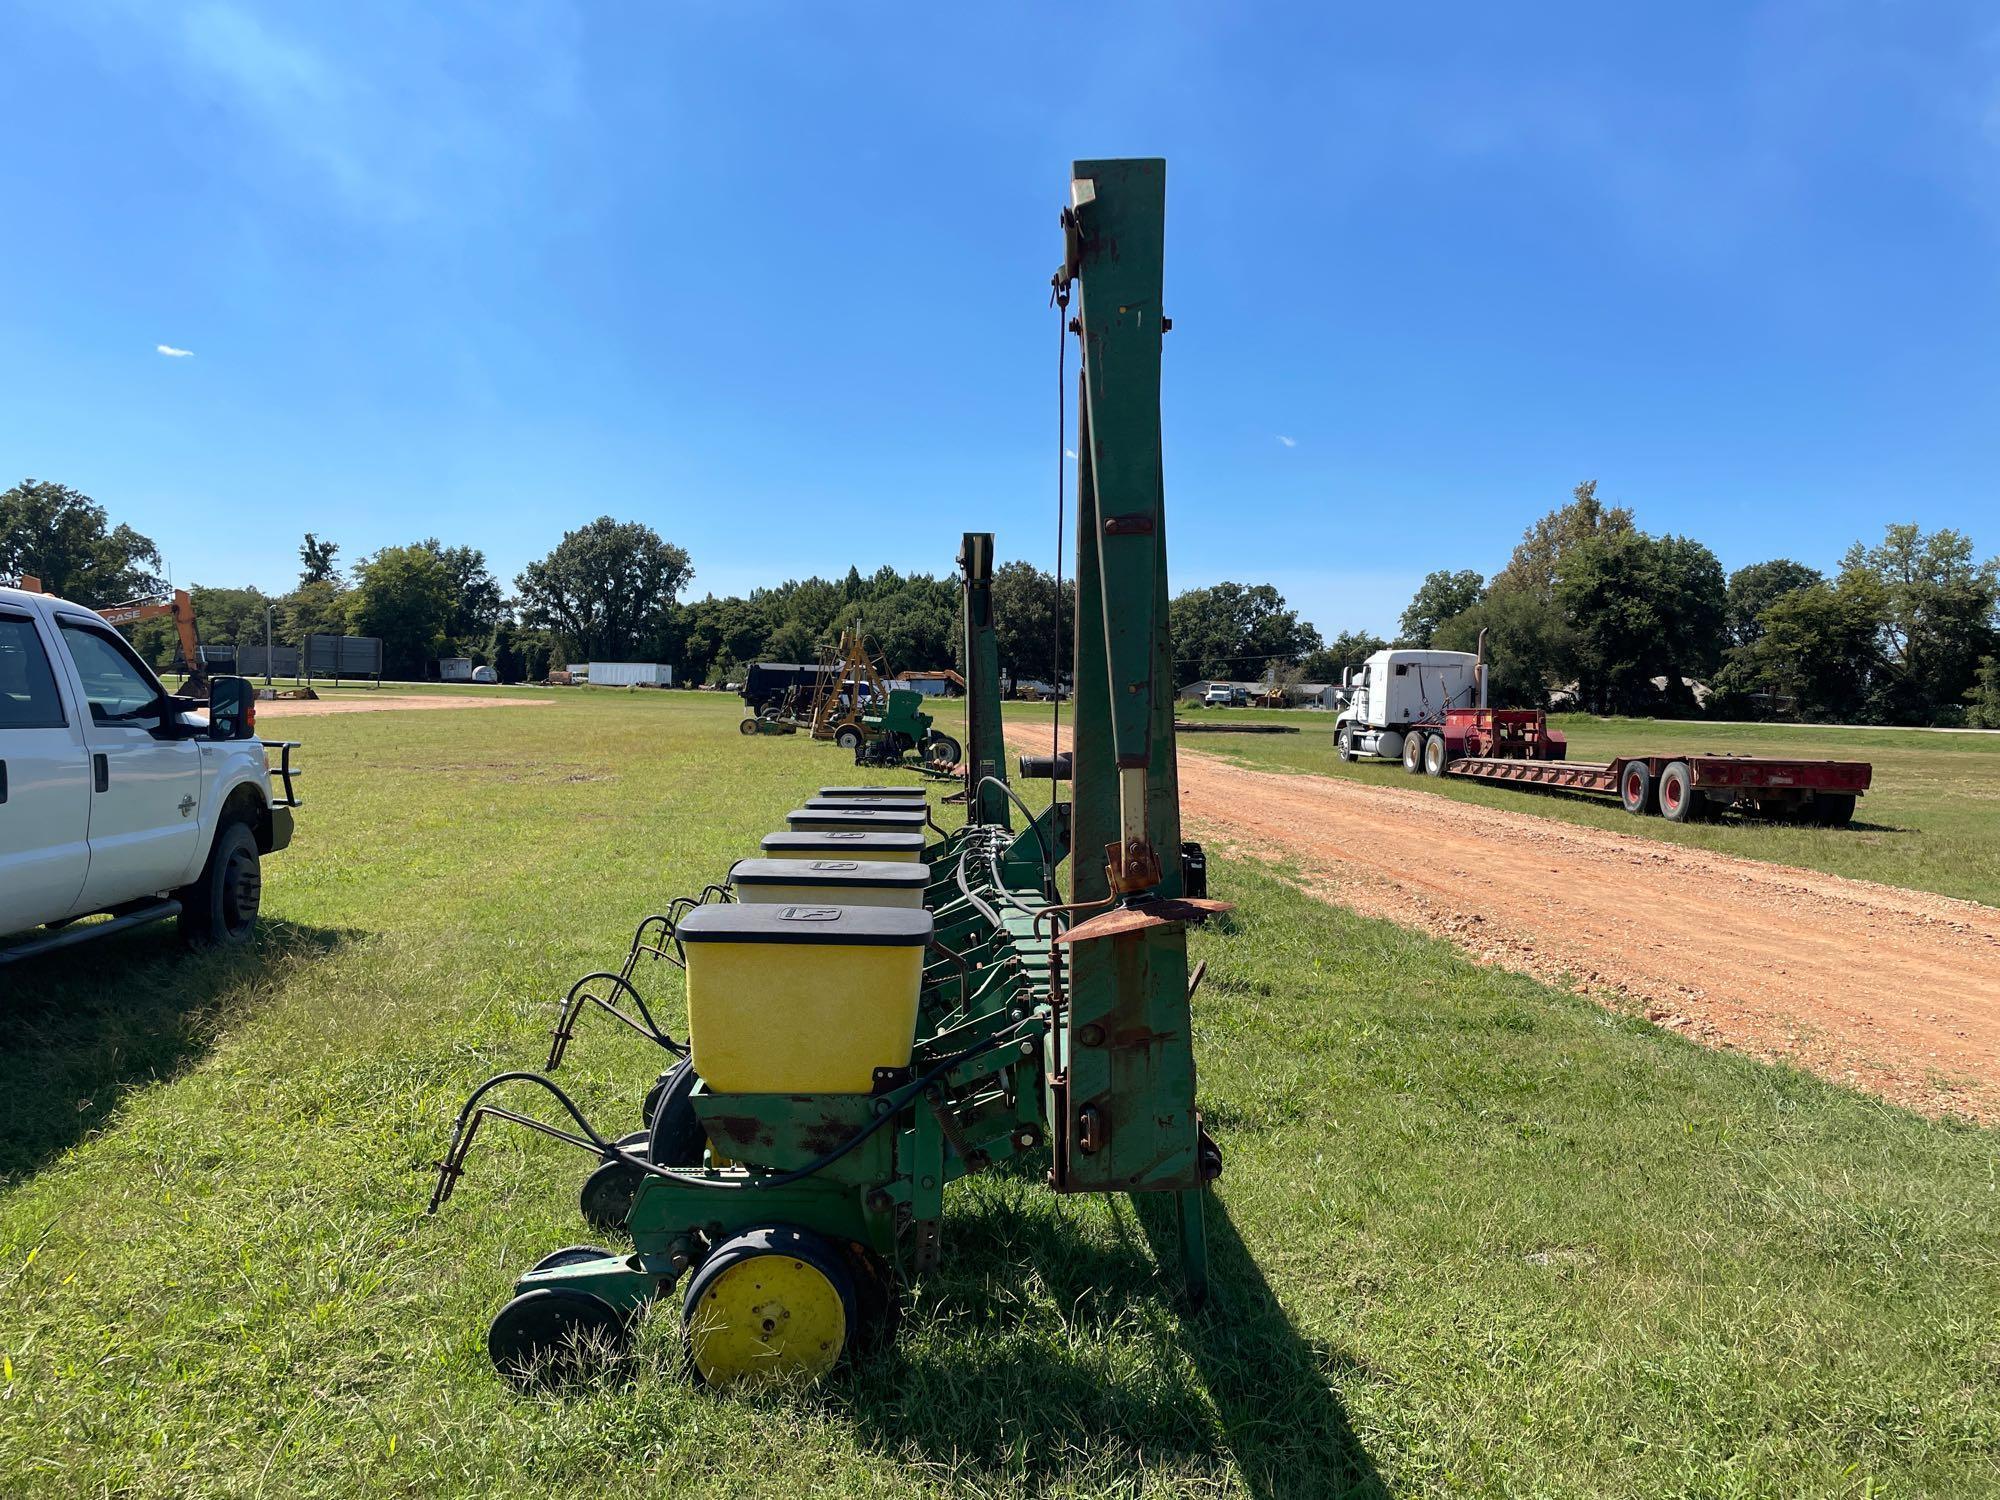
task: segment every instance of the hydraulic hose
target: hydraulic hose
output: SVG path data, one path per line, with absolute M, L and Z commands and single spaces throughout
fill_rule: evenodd
M 975 789 L 991 784 L 999 787 L 1021 812 L 1028 821 L 1028 827 L 1035 835 L 1050 888 L 1054 889 L 1055 863 L 1051 850 L 1034 815 L 1014 790 L 1003 778 L 987 775 L 980 780 Z
M 661 1177 L 690 1187 L 719 1191 L 763 1190 L 787 1186 L 816 1174 L 850 1153 L 896 1117 L 900 1105 L 877 1113 L 844 1142 L 802 1166 L 776 1174 L 752 1177 L 740 1182 L 723 1181 L 673 1170 L 632 1155 L 599 1134 L 564 1090 L 542 1074 L 514 1070 L 491 1077 L 472 1092 L 455 1123 L 451 1144 L 440 1167 L 441 1181 L 430 1208 L 433 1213 L 448 1193 L 443 1184 L 460 1174 L 459 1152 L 480 1101 L 496 1087 L 515 1081 L 531 1082 L 548 1091 L 582 1131 L 583 1141 L 547 1126 L 537 1126 L 545 1132 L 578 1145 L 586 1142 L 607 1160 L 618 1160 L 649 1176 Z M 913 1098 L 966 1061 L 1023 1040 L 1018 1027 L 946 1057 L 910 1083 L 882 1098 Z

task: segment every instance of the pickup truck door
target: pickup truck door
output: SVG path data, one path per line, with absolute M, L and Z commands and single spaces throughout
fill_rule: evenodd
M 81 892 L 88 867 L 89 764 L 80 727 L 66 708 L 46 641 L 33 614 L 0 606 L 0 935 L 18 932 L 70 914 Z
M 202 763 L 199 742 L 165 723 L 162 686 L 115 631 L 94 619 L 58 612 L 57 623 L 84 708 L 83 734 L 90 760 L 89 867 L 75 913 L 94 911 L 182 885 L 200 852 Z

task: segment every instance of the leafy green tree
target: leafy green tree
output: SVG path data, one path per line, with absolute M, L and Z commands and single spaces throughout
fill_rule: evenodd
M 1662 703 L 1683 712 L 1692 706 L 1683 678 L 1711 674 L 1719 661 L 1726 589 L 1721 564 L 1703 544 L 1676 536 L 1657 538 L 1624 529 L 1586 537 L 1565 551 L 1557 577 L 1556 600 L 1568 623 L 1582 701 L 1600 712 L 1649 712 Z M 1654 687 L 1654 678 L 1664 678 L 1664 689 Z
M 1587 540 L 1634 530 L 1633 512 L 1627 507 L 1606 507 L 1597 497 L 1597 481 L 1589 480 L 1574 487 L 1571 503 L 1545 515 L 1527 530 L 1507 564 L 1490 582 L 1492 592 L 1521 588 L 1543 599 L 1552 599 L 1563 562 L 1571 550 Z
M 1884 601 L 1880 646 L 1881 665 L 1874 715 L 1889 722 L 1927 724 L 1957 721 L 1982 656 L 1993 653 L 1997 645 L 1995 610 L 2000 600 L 2000 560 L 1975 561 L 1972 540 L 1951 528 L 1927 534 L 1914 524 L 1889 525 L 1882 543 L 1872 548 L 1857 542 L 1843 558 L 1843 579 L 1866 577 L 1880 587 Z
M 194 585 L 189 591 L 200 643 L 205 646 L 262 646 L 265 638 L 265 611 L 274 601 L 255 588 L 214 588 Z M 178 649 L 178 629 L 170 618 L 159 617 L 134 624 L 129 633 L 134 647 L 148 661 L 160 667 L 173 661 Z M 284 638 L 274 633 L 274 642 Z
M 453 601 L 452 612 L 445 629 L 446 647 L 461 654 L 489 640 L 502 613 L 503 597 L 499 583 L 489 571 L 482 551 L 469 546 L 443 547 L 434 537 L 421 544 L 436 554 L 448 576 Z
M 496 620 L 481 652 L 485 664 L 491 666 L 502 683 L 520 682 L 526 673 L 519 628 L 511 618 L 503 613 Z
M 786 620 L 767 636 L 761 649 L 751 644 L 755 637 L 746 633 L 736 633 L 731 637 L 751 653 L 749 659 L 771 660 L 796 663 L 810 663 L 819 659 L 825 646 L 821 630 L 814 628 L 804 617 L 794 617 Z M 728 654 L 732 663 L 738 659 L 731 649 Z
M 1494 707 L 1534 708 L 1547 706 L 1552 688 L 1567 681 L 1575 652 L 1570 626 L 1556 603 L 1524 588 L 1495 589 L 1479 604 L 1441 624 L 1431 642 L 1436 650 L 1476 651 L 1481 628 L 1487 631 L 1488 696 Z
M 944 669 L 956 659 L 952 640 L 959 630 L 959 591 L 955 584 L 926 575 L 915 575 L 905 580 L 886 568 L 871 583 L 867 598 L 844 609 L 836 621 L 838 627 L 858 629 L 892 672 Z
M 1339 684 L 1344 669 L 1356 667 L 1377 651 L 1388 649 L 1389 642 L 1369 632 L 1343 631 L 1323 646 L 1304 655 L 1299 666 L 1299 680 Z
M 673 627 L 672 617 L 678 593 L 694 576 L 689 554 L 640 522 L 619 523 L 606 515 L 566 535 L 547 557 L 529 564 L 516 580 L 524 623 L 551 629 L 572 661 L 631 659 L 644 641 L 665 642 Z
M 347 622 L 350 633 L 382 639 L 385 676 L 403 680 L 421 680 L 445 645 L 456 602 L 451 574 L 436 550 L 427 543 L 384 548 L 354 565 L 356 583 L 347 600 Z
M 1876 686 L 1882 666 L 1880 642 L 1889 599 L 1878 580 L 1864 572 L 1854 572 L 1833 583 L 1819 582 L 1783 594 L 1761 611 L 1761 636 L 1748 650 L 1747 660 L 1732 659 L 1728 685 L 1770 696 L 1773 712 L 1795 713 L 1804 718 L 1836 722 L 1860 722 L 1876 715 Z
M 279 602 L 277 625 L 277 642 L 301 647 L 306 636 L 312 634 L 342 634 L 346 632 L 348 615 L 348 592 L 331 579 L 321 579 L 301 584 Z
M 1966 723 L 1973 728 L 2000 729 L 2000 657 L 1988 655 L 1980 659 L 1973 686 L 1967 697 L 1969 706 L 1966 716 Z
M 1438 625 L 1477 605 L 1485 597 L 1485 583 L 1481 574 L 1472 570 L 1453 572 L 1440 570 L 1428 573 L 1400 619 L 1401 644 L 1413 648 L 1430 648 Z
M 545 631 L 521 630 L 517 635 L 521 656 L 521 680 L 531 683 L 541 682 L 547 677 L 552 665 L 552 641 Z
M 313 533 L 307 532 L 299 550 L 302 567 L 300 585 L 325 582 L 339 587 L 343 580 L 335 560 L 340 549 L 337 543 L 321 540 Z
M 1055 683 L 1068 677 L 1071 668 L 1072 646 L 1070 637 L 1075 615 L 1074 581 L 1066 580 L 1059 596 L 1054 574 L 1023 560 L 1011 560 L 996 567 L 993 580 L 994 627 L 1000 665 L 1008 693 L 1013 693 L 1023 678 Z M 1062 636 L 1058 645 L 1058 601 L 1060 596 Z
M 1181 682 L 1197 679 L 1261 680 L 1271 663 L 1291 664 L 1323 645 L 1317 631 L 1290 608 L 1273 585 L 1224 582 L 1211 587 L 1188 590 L 1170 600 L 1169 617 L 1176 679 Z
M 123 523 L 112 527 L 104 509 L 88 496 L 65 485 L 27 479 L 0 494 L 0 577 L 38 576 L 46 591 L 94 609 L 159 593 L 166 587 L 158 572 L 163 562 L 155 543 Z
M 713 617 L 718 656 L 728 659 L 732 666 L 749 663 L 761 658 L 808 662 L 816 660 L 819 654 L 819 637 L 830 623 L 830 618 L 813 629 L 813 638 L 801 640 L 796 633 L 786 644 L 788 651 L 780 652 L 766 649 L 772 632 L 770 609 L 754 596 L 750 599 L 728 598 L 719 601 Z M 806 624 L 802 618 L 787 622 L 795 626 Z
M 1761 614 L 1771 603 L 1795 590 L 1825 581 L 1818 570 L 1788 559 L 1776 559 L 1740 568 L 1729 576 L 1726 593 L 1725 628 L 1729 644 L 1739 648 L 1753 645 L 1762 635 Z

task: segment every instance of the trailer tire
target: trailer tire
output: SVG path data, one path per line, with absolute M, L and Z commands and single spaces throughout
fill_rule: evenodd
M 863 736 L 861 730 L 853 724 L 844 724 L 837 729 L 834 737 L 836 745 L 843 750 L 853 751 L 859 749 L 863 742 Z
M 1649 764 L 1643 761 L 1630 761 L 1620 769 L 1618 786 L 1621 805 L 1630 815 L 1641 816 L 1656 810 L 1653 779 Z
M 1424 738 L 1423 768 L 1426 775 L 1436 778 L 1444 776 L 1452 758 L 1448 746 L 1442 733 L 1432 733 Z
M 1845 826 L 1850 823 L 1856 806 L 1857 798 L 1853 793 L 1829 793 L 1821 792 L 1814 794 L 1809 813 L 1811 821 L 1821 826 L 1832 827 Z
M 1402 742 L 1401 760 L 1406 772 L 1412 775 L 1420 774 L 1423 769 L 1423 753 L 1424 737 L 1420 732 L 1412 730 L 1404 734 Z
M 1705 798 L 1694 789 L 1691 768 L 1684 761 L 1672 761 L 1661 770 L 1655 795 L 1660 813 L 1669 822 L 1684 823 L 1699 820 Z

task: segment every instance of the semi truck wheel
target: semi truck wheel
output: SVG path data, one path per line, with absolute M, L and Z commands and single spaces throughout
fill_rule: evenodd
M 1656 795 L 1659 811 L 1669 822 L 1682 823 L 1698 820 L 1705 799 L 1693 789 L 1691 770 L 1685 762 L 1675 761 L 1664 767 L 1659 777 Z
M 1653 780 L 1649 764 L 1639 761 L 1626 763 L 1619 775 L 1619 795 L 1621 804 L 1628 813 L 1635 816 L 1641 816 L 1655 810 Z
M 1858 801 L 1854 794 L 1821 793 L 1814 794 L 1808 814 L 1812 822 L 1829 827 L 1844 826 L 1850 823 Z
M 261 862 L 254 835 L 246 823 L 232 820 L 219 829 L 207 863 L 197 880 L 175 893 L 183 908 L 178 925 L 184 940 L 192 947 L 231 946 L 246 941 L 254 929 L 261 903 Z
M 1420 732 L 1410 731 L 1403 736 L 1401 759 L 1406 772 L 1413 775 L 1421 773 L 1423 767 L 1422 762 L 1424 737 Z
M 1343 733 L 1336 736 L 1336 749 L 1338 759 L 1344 763 L 1351 763 L 1355 758 L 1350 738 L 1347 734 Z
M 1423 768 L 1426 774 L 1432 777 L 1442 777 L 1450 763 L 1451 757 L 1444 736 L 1440 733 L 1432 733 L 1424 738 L 1423 759 Z

